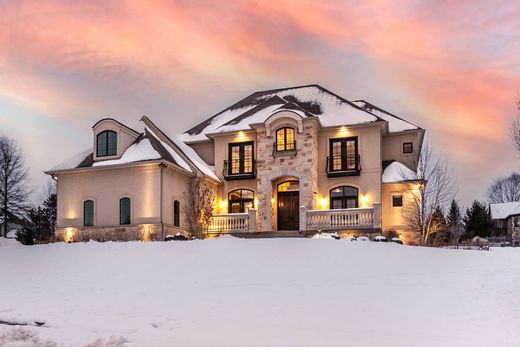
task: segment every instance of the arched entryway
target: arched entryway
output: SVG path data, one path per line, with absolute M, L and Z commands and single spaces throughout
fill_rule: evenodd
M 288 180 L 277 184 L 277 230 L 299 230 L 299 193 L 300 189 L 298 180 Z

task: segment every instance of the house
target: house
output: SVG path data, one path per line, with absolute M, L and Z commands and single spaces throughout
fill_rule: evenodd
M 366 101 L 349 101 L 318 85 L 304 86 L 256 92 L 241 100 L 178 136 L 168 136 L 147 117 L 142 117 L 143 131 L 137 131 L 113 119 L 102 119 L 92 127 L 93 149 L 86 151 L 48 171 L 58 182 L 58 204 L 57 237 L 68 240 L 95 239 L 163 239 L 167 235 L 192 232 L 186 212 L 186 199 L 196 180 L 204 182 L 215 195 L 212 220 L 203 236 L 227 233 L 237 234 L 262 233 L 270 235 L 310 234 L 321 231 L 333 230 L 353 234 L 377 234 L 387 230 L 395 231 L 407 243 L 414 243 L 418 236 L 407 229 L 402 213 L 420 187 L 413 170 L 420 152 L 425 130 Z
M 493 226 L 496 235 L 506 235 L 507 239 L 511 240 L 513 246 L 520 246 L 520 202 L 507 202 L 505 203 L 493 203 L 489 205 Z

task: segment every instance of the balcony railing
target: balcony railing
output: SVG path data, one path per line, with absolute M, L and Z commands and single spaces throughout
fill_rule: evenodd
M 327 157 L 326 169 L 328 177 L 348 176 L 352 176 L 359 175 L 361 170 L 360 159 L 360 154 L 353 154 L 351 155 L 340 155 Z
M 223 170 L 222 175 L 227 180 L 248 179 L 252 179 L 256 177 L 257 166 L 255 159 L 250 158 L 248 159 L 244 159 L 224 160 Z
M 211 219 L 210 224 L 207 231 L 208 234 L 235 233 L 252 232 L 256 231 L 256 209 L 251 209 L 246 213 L 240 213 L 218 214 L 213 215 Z
M 380 203 L 374 203 L 373 207 L 367 208 L 334 209 L 324 210 L 308 210 L 303 205 L 300 209 L 300 230 L 320 231 L 333 230 L 371 229 L 377 230 L 381 228 L 381 207 Z

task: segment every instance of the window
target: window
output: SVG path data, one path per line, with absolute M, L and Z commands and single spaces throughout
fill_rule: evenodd
M 97 141 L 96 145 L 97 149 L 96 152 L 98 157 L 113 156 L 117 154 L 117 134 L 113 131 L 108 130 L 102 132 L 97 135 Z
M 411 142 L 406 142 L 404 143 L 403 144 L 403 153 L 408 154 L 413 153 L 413 143 Z
M 330 167 L 330 171 L 342 171 L 357 170 L 359 169 L 358 160 L 358 149 L 357 136 L 352 138 L 334 139 L 330 139 L 330 159 L 329 163 Z
M 87 200 L 85 201 L 84 202 L 84 226 L 93 226 L 94 224 L 94 202 L 91 200 Z
M 231 191 L 228 195 L 228 213 L 243 213 L 254 207 L 254 192 L 250 190 L 242 189 Z
M 395 207 L 402 207 L 403 205 L 403 199 L 402 195 L 396 195 L 392 196 L 392 206 Z
M 294 128 L 285 127 L 284 128 L 278 129 L 276 132 L 276 151 L 280 152 L 281 151 L 291 151 L 295 150 L 295 141 Z
M 180 225 L 180 204 L 178 200 L 175 200 L 173 204 L 173 224 L 175 227 L 179 227 Z
M 235 143 L 229 144 L 229 164 L 228 169 L 230 175 L 251 174 L 253 173 L 253 142 L 248 142 L 246 143 Z
M 331 209 L 358 208 L 358 189 L 354 187 L 350 186 L 341 186 L 336 188 L 335 188 L 330 191 L 330 205 Z
M 131 199 L 126 197 L 121 199 L 120 200 L 120 225 L 127 225 L 131 224 Z

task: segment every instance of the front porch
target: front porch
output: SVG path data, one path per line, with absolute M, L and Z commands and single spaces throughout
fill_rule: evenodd
M 277 237 L 282 236 L 293 237 L 313 235 L 318 232 L 335 231 L 351 231 L 372 233 L 381 231 L 381 205 L 374 202 L 373 207 L 340 209 L 308 210 L 305 206 L 301 206 L 299 210 L 299 230 L 281 231 L 260 231 L 257 227 L 257 213 L 255 209 L 251 209 L 246 213 L 234 213 L 213 215 L 207 231 L 207 236 L 211 236 L 223 234 L 229 234 L 246 237 L 256 237 L 260 234 L 265 234 L 265 237 Z M 255 236 L 250 234 L 258 234 Z

